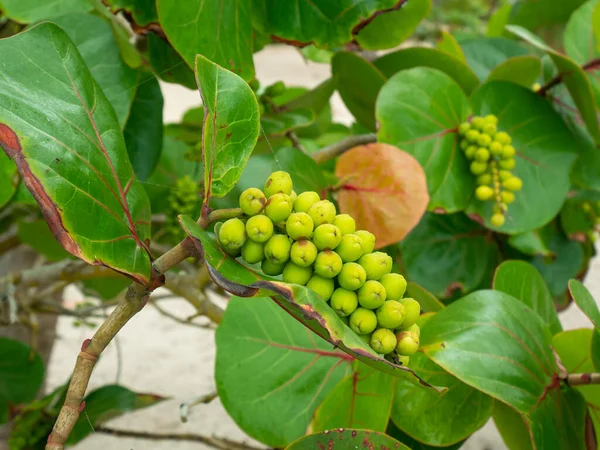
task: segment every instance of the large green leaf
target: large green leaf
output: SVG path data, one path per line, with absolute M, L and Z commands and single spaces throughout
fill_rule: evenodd
M 453 79 L 462 88 L 465 93 L 469 94 L 479 85 L 479 80 L 473 71 L 464 62 L 445 52 L 432 48 L 416 47 L 399 50 L 385 55 L 375 60 L 373 64 L 388 78 L 394 75 L 396 72 L 417 67 L 427 67 L 438 70 L 445 73 Z
M 197 86 L 194 74 L 190 67 L 174 49 L 170 44 L 154 34 L 149 34 L 147 40 L 149 61 L 154 73 L 164 81 L 171 83 L 176 83 L 195 90 Z
M 311 428 L 313 432 L 318 432 L 338 428 L 352 428 L 359 427 L 376 431 L 385 431 L 389 420 L 394 392 L 394 378 L 387 374 L 376 370 L 357 361 L 353 365 L 353 372 L 347 376 L 331 391 L 317 410 Z M 434 392 L 433 396 L 437 398 L 438 394 Z M 413 391 L 420 391 L 416 387 Z M 407 383 L 413 388 L 413 384 Z
M 19 183 L 19 178 L 17 174 L 17 166 L 5 155 L 0 153 L 0 208 L 10 201 L 17 190 Z
M 297 193 L 308 191 L 317 191 L 319 194 L 328 186 L 322 171 L 312 158 L 295 148 L 286 147 L 278 151 L 274 156 L 273 169 L 286 171 L 290 174 L 293 180 L 294 191 Z
M 105 4 L 109 7 L 114 14 L 124 11 L 129 14 L 136 26 L 143 27 L 147 26 L 152 23 L 158 23 L 158 18 L 156 8 L 156 2 L 153 0 L 103 0 Z
M 469 164 L 458 147 L 457 128 L 469 115 L 469 107 L 466 96 L 459 86 L 446 74 L 430 68 L 415 68 L 399 72 L 387 81 L 377 97 L 376 116 L 379 124 L 378 141 L 392 144 L 414 156 L 424 168 L 430 195 L 429 210 L 440 209 L 449 213 L 466 209 L 475 186 L 475 182 L 469 171 Z
M 0 9 L 5 16 L 13 20 L 23 24 L 31 23 L 61 14 L 73 12 L 83 12 L 91 10 L 92 6 L 88 0 L 65 0 L 41 2 L 38 0 L 0 0 Z
M 538 0 L 518 0 L 514 7 L 514 13 L 509 22 L 534 30 L 540 27 L 564 24 L 575 9 L 587 0 L 571 0 L 567 1 L 561 0 L 545 0 L 542 6 Z
M 8 418 L 8 409 L 9 405 L 13 406 L 32 401 L 41 387 L 44 375 L 44 364 L 37 352 L 33 352 L 28 346 L 18 341 L 6 338 L 0 337 L 0 424 L 6 422 Z
M 600 330 L 600 312 L 598 305 L 589 291 L 581 282 L 575 279 L 571 279 L 568 284 L 570 293 L 573 299 L 579 308 L 590 320 L 597 329 Z
M 240 77 L 212 62 L 201 55 L 196 56 L 196 74 L 205 110 L 203 134 L 204 182 L 207 198 L 212 196 L 221 197 L 231 190 L 238 180 L 258 138 L 260 128 L 258 103 L 255 95 L 248 85 Z
M 451 297 L 454 291 L 469 292 L 475 289 L 486 277 L 490 263 L 497 259 L 498 251 L 495 243 L 487 239 L 486 230 L 462 214 L 445 215 L 426 213 L 417 227 L 401 242 L 402 258 L 407 270 L 408 279 L 416 282 L 440 298 Z
M 395 390 L 391 417 L 397 427 L 415 439 L 428 445 L 437 446 L 448 446 L 462 441 L 485 424 L 491 415 L 494 402 L 492 398 L 463 383 L 442 369 L 421 352 L 410 357 L 410 367 L 424 378 L 434 385 L 448 386 L 448 391 L 441 396 L 425 390 L 418 390 L 412 385 L 402 380 L 397 380 Z
M 122 129 L 125 125 L 135 94 L 138 78 L 137 71 L 129 67 L 122 59 L 119 48 L 115 40 L 110 24 L 101 18 L 91 14 L 79 13 L 72 13 L 50 19 L 63 29 L 76 46 L 91 73 L 114 108 Z
M 400 429 L 395 425 L 393 421 L 390 421 L 387 428 L 386 433 L 390 436 L 399 441 L 406 446 L 412 450 L 457 450 L 461 448 L 464 442 L 464 441 L 454 444 L 450 446 L 441 447 L 435 446 L 430 446 L 419 441 L 413 438 Z
M 124 130 L 124 136 L 130 160 L 137 177 L 141 180 L 146 180 L 152 173 L 160 158 L 163 140 L 163 98 L 157 78 L 149 74 L 142 78 L 132 105 L 131 112 Z
M 547 387 L 551 384 L 557 369 L 551 347 L 551 335 L 547 326 L 537 314 L 521 302 L 506 294 L 496 291 L 485 290 L 473 293 L 453 303 L 437 313 L 423 326 L 421 334 L 421 345 L 425 354 L 444 369 L 465 383 L 508 404 L 524 414 L 534 409 Z
M 469 210 L 478 214 L 485 221 L 486 227 L 500 230 L 505 233 L 512 234 L 522 233 L 536 229 L 546 224 L 559 212 L 569 189 L 569 171 L 575 161 L 577 149 L 566 125 L 548 102 L 528 89 L 505 82 L 490 82 L 482 86 L 472 97 L 473 112 L 479 115 L 496 114 L 499 120 L 499 129 L 507 132 L 511 135 L 516 152 L 516 167 L 512 172 L 523 180 L 523 189 L 516 193 L 516 201 L 509 206 L 506 222 L 502 227 L 493 227 L 490 222 L 493 206 L 492 202 L 482 202 L 474 199 Z M 539 192 L 545 192 L 540 198 Z
M 499 401 L 495 401 L 494 405 L 493 416 L 494 422 L 507 447 L 511 450 L 535 450 L 532 443 L 529 424 L 524 417 L 511 407 Z
M 512 25 L 505 27 L 511 32 L 537 48 L 547 53 L 551 58 L 562 77 L 562 82 L 567 88 L 589 132 L 598 143 L 600 140 L 600 128 L 597 117 L 595 100 L 591 85 L 585 73 L 577 63 L 568 57 L 551 48 L 538 37 L 527 30 L 518 26 Z
M 267 135 L 282 136 L 291 131 L 309 126 L 315 119 L 313 112 L 307 109 L 298 109 L 290 111 L 284 111 L 276 113 L 270 113 L 261 116 L 260 121 L 263 132 Z
M 513 83 L 518 84 L 527 88 L 531 88 L 532 84 L 537 80 L 541 72 L 541 60 L 534 56 L 518 56 L 509 59 L 495 67 L 489 74 L 487 81 L 507 81 Z
M 488 78 L 489 74 L 494 68 L 503 63 L 508 59 L 514 57 L 523 56 L 528 53 L 527 49 L 522 45 L 512 40 L 504 38 L 485 38 L 481 37 L 462 41 L 460 43 L 466 58 L 468 64 L 479 78 L 482 81 Z
M 375 104 L 378 94 L 386 79 L 382 73 L 369 62 L 354 53 L 344 52 L 337 52 L 332 60 L 332 73 L 337 85 L 337 88 L 345 104 L 356 119 L 357 122 L 373 131 L 376 129 L 375 118 Z M 356 89 L 358 85 L 361 89 Z
M 548 248 L 547 243 L 543 240 L 538 231 L 531 231 L 521 234 L 511 235 L 508 240 L 510 246 L 527 255 L 536 256 L 552 256 L 552 251 Z
M 553 301 L 552 297 L 544 280 L 535 267 L 523 261 L 512 260 L 510 261 L 505 261 L 497 267 L 494 278 L 493 289 L 506 293 L 520 300 L 533 310 L 547 323 L 552 334 L 559 333 L 562 329 Z
M 13 37 L 0 40 L 0 71 L 3 75 L 0 81 L 0 145 L 16 163 L 24 183 L 37 200 L 55 236 L 67 251 L 89 263 L 106 265 L 144 283 L 150 280 L 150 257 L 145 242 L 150 236 L 150 211 L 148 198 L 133 172 L 114 110 L 87 68 L 84 61 L 64 31 L 54 24 L 43 23 Z
M 194 67 L 196 55 L 199 54 L 221 66 L 227 68 L 247 81 L 254 78 L 254 67 L 252 57 L 252 28 L 250 20 L 251 0 L 188 0 L 184 2 L 177 0 L 157 0 L 157 7 L 161 25 L 170 42 L 190 67 Z
M 370 430 L 350 429 L 334 429 L 311 435 L 301 438 L 285 449 L 288 450 L 312 450 L 317 449 L 340 450 L 355 450 L 359 448 L 372 449 L 378 449 L 411 450 L 401 443 L 383 433 L 375 432 Z

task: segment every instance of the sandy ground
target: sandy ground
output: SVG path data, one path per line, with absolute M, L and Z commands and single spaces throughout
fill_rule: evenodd
M 156 406 L 129 414 L 109 422 L 112 428 L 160 433 L 191 433 L 207 436 L 213 435 L 252 442 L 230 419 L 218 401 L 196 407 L 191 411 L 188 423 L 181 423 L 179 417 L 179 404 L 214 391 L 213 373 L 215 352 L 213 331 L 178 324 L 160 314 L 153 307 L 147 307 L 120 332 L 117 340 L 104 353 L 91 379 L 90 388 L 117 382 L 137 391 L 154 393 L 171 398 Z M 289 85 L 314 86 L 329 77 L 329 66 L 304 62 L 299 53 L 288 47 L 273 47 L 256 55 L 257 74 L 262 84 L 282 79 Z M 58 335 L 48 369 L 48 389 L 65 382 L 69 376 L 82 341 L 91 335 L 92 330 L 73 327 L 71 318 L 60 318 L 58 325 Z M 142 450 L 186 450 L 209 448 L 200 443 L 121 438 L 95 433 L 75 447 L 76 450 Z M 163 89 L 165 97 L 165 120 L 177 121 L 185 110 L 200 103 L 199 93 L 173 85 L 164 84 Z M 469 450 L 506 448 L 491 423 L 470 438 L 463 448 Z M 589 322 L 576 308 L 572 307 L 560 315 L 565 328 L 592 327 Z M 596 298 L 600 298 L 600 260 L 593 264 L 586 283 Z M 193 311 L 185 301 L 175 299 L 164 303 L 172 313 L 185 317 Z M 333 100 L 334 113 L 339 122 L 350 123 L 351 117 L 337 96 Z M 69 301 L 76 300 L 77 292 L 71 292 L 66 296 Z

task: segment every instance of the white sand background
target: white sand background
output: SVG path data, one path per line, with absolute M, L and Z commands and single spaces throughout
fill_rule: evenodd
M 112 343 L 103 355 L 94 372 L 90 384 L 90 389 L 117 382 L 136 391 L 154 393 L 172 398 L 153 407 L 127 414 L 108 423 L 112 428 L 160 433 L 192 433 L 205 436 L 213 435 L 252 442 L 230 419 L 217 399 L 210 404 L 197 406 L 191 410 L 188 423 L 181 423 L 179 417 L 179 404 L 215 390 L 213 376 L 215 352 L 213 331 L 178 324 L 159 314 L 152 306 L 147 306 L 118 335 L 117 343 Z M 263 85 L 282 79 L 289 85 L 314 87 L 330 76 L 330 66 L 323 64 L 307 63 L 296 50 L 290 47 L 271 47 L 254 55 L 259 80 Z M 48 390 L 65 382 L 71 372 L 82 342 L 93 333 L 90 328 L 74 328 L 72 319 L 62 317 L 58 323 L 58 333 L 48 370 Z M 76 446 L 75 450 L 160 450 L 195 450 L 210 448 L 195 442 L 118 438 L 96 432 Z M 176 85 L 163 84 L 165 103 L 164 117 L 167 122 L 177 121 L 187 109 L 200 103 L 199 94 Z M 493 425 L 489 423 L 467 441 L 463 448 L 471 450 L 500 449 L 506 448 Z M 565 328 L 591 327 L 590 322 L 573 306 L 561 314 L 561 320 Z M 595 298 L 600 298 L 600 262 L 596 260 L 590 270 L 586 282 Z M 186 317 L 194 312 L 184 300 L 163 301 L 163 306 L 173 313 Z M 335 118 L 339 122 L 350 123 L 352 119 L 337 94 L 332 101 Z M 66 296 L 68 303 L 77 300 L 77 293 L 70 291 Z

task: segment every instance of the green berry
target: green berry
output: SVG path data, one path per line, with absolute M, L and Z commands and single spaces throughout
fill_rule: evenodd
M 471 129 L 465 134 L 465 138 L 470 142 L 472 143 L 476 143 L 480 135 L 479 131 L 475 130 L 476 129 Z
M 274 227 L 273 223 L 267 216 L 263 215 L 255 215 L 257 216 L 250 217 L 246 223 L 245 229 L 248 237 L 252 240 L 259 243 L 263 243 L 267 241 L 272 236 L 274 231 Z
M 363 243 L 361 238 L 355 234 L 347 234 L 342 237 L 340 244 L 336 248 L 336 252 L 341 258 L 343 262 L 350 262 L 358 260 L 363 254 Z
M 297 212 L 308 212 L 309 208 L 314 204 L 321 200 L 319 194 L 313 191 L 307 191 L 299 194 L 297 198 L 294 202 L 294 210 Z
M 480 175 L 484 173 L 487 169 L 487 163 L 477 162 L 479 161 L 473 161 L 470 166 L 470 171 L 475 175 Z
M 373 252 L 362 256 L 359 260 L 359 264 L 362 265 L 366 272 L 368 280 L 378 280 L 386 274 L 391 272 L 392 264 L 392 258 L 384 252 Z
M 479 162 L 483 162 L 484 163 L 488 161 L 490 157 L 490 153 L 488 149 L 483 147 L 481 147 L 476 151 L 475 156 L 475 160 Z
M 516 162 L 514 158 L 510 158 L 512 159 L 504 159 L 499 161 L 498 164 L 501 169 L 510 170 L 514 169 Z
M 487 186 L 480 186 L 476 188 L 475 194 L 477 199 L 482 201 L 486 201 L 490 199 L 494 196 L 494 191 L 491 187 Z
M 460 124 L 458 129 L 460 136 L 465 136 L 465 134 L 471 129 L 471 125 L 469 122 L 465 122 Z
M 354 234 L 362 239 L 361 245 L 363 254 L 367 254 L 373 252 L 376 238 L 373 234 L 368 231 L 364 230 L 357 230 Z
M 407 280 L 400 274 L 394 273 L 390 273 L 385 275 L 379 280 L 385 289 L 386 293 L 386 300 L 400 300 L 406 292 L 407 284 Z
M 306 285 L 310 279 L 313 273 L 312 268 L 308 267 L 304 267 L 297 265 L 292 262 L 288 262 L 283 270 L 282 277 L 284 282 L 302 285 Z
M 304 213 L 292 213 L 288 218 L 286 222 L 285 230 L 289 237 L 295 240 L 304 238 L 308 238 L 312 235 L 314 226 L 312 220 L 308 214 Z
M 391 330 L 383 328 L 379 328 L 372 333 L 370 341 L 370 345 L 377 353 L 382 354 L 386 354 L 391 353 L 395 349 L 397 344 L 397 340 L 395 334 Z
M 502 131 L 497 133 L 494 136 L 494 140 L 499 143 L 503 145 L 508 145 L 512 142 L 511 138 L 508 133 Z
M 497 156 L 501 156 L 502 151 L 503 149 L 503 145 L 498 142 L 494 141 L 488 147 L 492 155 Z
M 317 248 L 312 242 L 308 240 L 303 239 L 295 242 L 292 245 L 290 253 L 290 257 L 291 261 L 300 266 L 304 267 L 308 267 L 313 264 L 317 256 L 318 252 Z
M 247 263 L 251 264 L 255 264 L 262 261 L 264 258 L 264 244 L 256 242 L 248 238 L 244 244 L 241 249 L 241 253 L 242 257 Z
M 336 214 L 336 210 L 334 204 L 327 200 L 320 200 L 312 205 L 309 209 L 307 213 L 312 219 L 314 223 L 315 227 L 324 224 L 332 224 L 335 218 Z
M 397 334 L 397 340 L 396 351 L 399 355 L 406 356 L 411 356 L 416 353 L 419 347 L 419 337 L 415 334 L 407 331 L 403 331 Z
M 405 298 L 400 301 L 404 308 L 404 320 L 402 323 L 402 328 L 407 328 L 415 324 L 419 317 L 421 312 L 420 304 L 415 300 L 411 298 Z
M 319 250 L 323 250 L 327 249 L 331 250 L 336 248 L 340 243 L 342 239 L 342 234 L 339 228 L 332 224 L 327 223 L 318 226 L 315 230 L 312 240 L 315 245 Z
M 509 170 L 500 170 L 499 173 L 499 177 L 501 181 L 504 181 L 514 176 L 513 175 Z
M 271 174 L 265 183 L 264 188 L 265 197 L 269 198 L 275 194 L 280 193 L 291 195 L 293 189 L 293 185 L 292 180 L 289 173 L 282 171 L 276 171 Z
M 461 149 L 461 150 L 466 151 L 470 144 L 466 139 L 462 139 L 459 145 Z
M 420 326 L 415 323 L 408 327 L 404 327 L 404 323 L 401 331 L 407 331 L 416 334 L 416 336 L 420 337 Z
M 404 305 L 400 301 L 394 300 L 389 300 L 382 304 L 376 311 L 376 315 L 379 326 L 386 328 L 395 329 L 402 325 L 405 320 L 405 314 L 406 314 Z
M 497 125 L 498 121 L 498 120 L 497 116 L 493 115 L 488 115 L 484 118 L 487 123 L 491 123 Z
M 492 123 L 486 123 L 483 127 L 482 132 L 491 137 L 495 135 L 497 131 L 497 127 L 496 124 Z
M 513 176 L 502 182 L 502 186 L 506 189 L 510 191 L 517 191 L 521 190 L 522 186 L 522 181 L 519 177 Z
M 219 230 L 219 241 L 222 247 L 231 250 L 240 249 L 246 240 L 246 231 L 244 223 L 239 218 L 232 218 L 223 223 Z
M 284 263 L 275 263 L 267 258 L 262 261 L 261 268 L 262 272 L 270 276 L 276 276 L 282 274 L 286 264 Z
M 318 254 L 314 264 L 314 270 L 316 274 L 325 278 L 333 278 L 338 275 L 341 271 L 343 264 L 341 259 L 338 254 L 330 250 L 326 250 L 319 253 Z
M 471 145 L 469 146 L 468 146 L 465 152 L 465 156 L 469 159 L 473 159 L 478 149 L 479 148 L 475 145 Z
M 492 182 L 492 175 L 490 174 L 484 174 L 477 177 L 477 184 L 480 185 L 490 185 Z
M 334 291 L 335 285 L 333 279 L 329 279 L 321 277 L 317 275 L 313 275 L 308 282 L 306 286 L 316 292 L 325 301 L 329 300 L 331 296 Z
M 265 257 L 269 259 L 273 262 L 278 264 L 285 263 L 289 259 L 291 248 L 291 243 L 289 238 L 284 235 L 278 234 L 273 236 L 265 243 L 264 249 Z
M 293 205 L 297 199 L 298 196 L 296 192 L 295 193 L 294 189 L 290 195 L 290 196 L 292 200 Z
M 396 361 L 397 365 L 401 366 L 406 367 L 409 365 L 410 358 L 407 356 L 395 354 Z
M 290 196 L 286 194 L 282 193 L 277 193 L 269 197 L 265 207 L 265 213 L 274 223 L 278 223 L 286 220 L 290 215 L 292 211 L 293 207 L 292 201 Z
M 503 214 L 499 213 L 496 213 L 491 216 L 490 223 L 495 227 L 501 227 L 505 222 L 505 218 Z
M 263 209 L 266 202 L 266 197 L 264 193 L 259 189 L 255 188 L 248 188 L 241 193 L 239 200 L 239 204 L 244 214 L 249 216 L 253 216 L 259 213 Z
M 342 288 L 337 288 L 331 296 L 330 301 L 331 308 L 341 317 L 345 317 L 350 315 L 357 309 L 358 303 L 357 295 L 355 292 L 347 290 Z
M 516 153 L 516 152 L 515 148 L 511 145 L 505 145 L 502 150 L 501 157 L 504 159 L 509 159 L 513 157 Z
M 342 233 L 342 235 L 351 234 L 355 232 L 356 226 L 354 219 L 348 214 L 339 214 L 335 216 L 333 224 L 339 228 Z
M 513 203 L 515 199 L 515 195 L 513 192 L 507 191 L 503 191 L 502 190 L 501 195 L 502 202 L 506 203 L 507 205 Z
M 362 287 L 366 280 L 366 273 L 363 267 L 356 263 L 352 262 L 348 262 L 343 265 L 341 270 L 337 278 L 338 282 L 342 288 L 349 290 L 356 290 Z
M 482 130 L 484 125 L 485 125 L 485 120 L 481 117 L 476 116 L 471 119 L 471 127 L 476 130 Z
M 383 305 L 386 299 L 386 291 L 383 285 L 377 281 L 373 280 L 367 280 L 358 291 L 358 300 L 360 305 L 364 308 L 370 309 L 374 309 L 378 308 Z
M 486 147 L 490 145 L 492 141 L 492 139 L 489 135 L 485 134 L 480 134 L 477 140 L 477 145 L 479 145 L 481 147 Z
M 350 315 L 349 324 L 350 328 L 357 334 L 362 335 L 369 334 L 374 331 L 377 326 L 377 320 L 376 316 L 374 312 L 368 309 L 359 307 Z

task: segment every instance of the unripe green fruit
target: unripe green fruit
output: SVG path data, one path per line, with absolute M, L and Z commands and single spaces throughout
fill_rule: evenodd
M 336 248 L 336 252 L 341 258 L 343 262 L 350 262 L 358 260 L 363 254 L 363 243 L 361 238 L 355 234 L 347 234 L 342 237 L 340 244 Z
M 373 252 L 376 239 L 374 235 L 368 231 L 364 230 L 357 230 L 354 234 L 361 238 L 361 244 L 363 255 L 369 254 L 369 253 Z
M 419 337 L 413 333 L 405 331 L 403 331 L 397 334 L 397 340 L 396 351 L 399 355 L 406 356 L 411 356 L 418 351 L 419 345 Z
M 313 191 L 307 191 L 299 194 L 297 198 L 294 202 L 294 210 L 297 212 L 303 212 L 307 213 L 310 207 L 314 204 L 321 200 L 319 194 Z
M 282 171 L 278 171 L 271 173 L 264 185 L 264 193 L 267 198 L 269 198 L 275 194 L 280 193 L 291 195 L 293 189 L 293 185 L 291 177 L 289 173 Z
M 476 188 L 475 194 L 477 198 L 478 199 L 482 201 L 486 201 L 490 199 L 494 196 L 494 191 L 491 187 L 487 186 L 480 186 Z
M 307 213 L 312 219 L 314 223 L 315 227 L 326 223 L 330 224 L 334 221 L 336 214 L 336 210 L 334 204 L 327 200 L 320 200 L 312 205 L 309 209 Z
M 366 273 L 363 267 L 358 264 L 359 263 L 350 262 L 344 264 L 341 271 L 338 276 L 337 280 L 341 287 L 348 290 L 356 290 L 362 287 L 366 280 Z
M 329 300 L 331 296 L 334 291 L 335 285 L 333 279 L 329 279 L 321 277 L 317 275 L 313 275 L 308 282 L 306 286 L 316 292 L 325 301 Z
M 392 352 L 396 347 L 397 343 L 397 339 L 395 335 L 391 330 L 384 328 L 379 328 L 372 333 L 370 341 L 370 346 L 378 353 L 383 354 L 387 354 Z
M 219 241 L 222 247 L 231 250 L 235 250 L 241 248 L 247 237 L 244 223 L 239 218 L 232 218 L 223 223 L 219 230 Z
M 373 280 L 367 280 L 358 291 L 358 300 L 360 305 L 364 308 L 370 309 L 374 309 L 378 308 L 383 305 L 386 299 L 386 291 L 383 285 L 377 281 Z
M 339 228 L 342 233 L 342 235 L 351 234 L 355 232 L 356 226 L 354 219 L 348 214 L 337 214 L 334 219 L 333 224 Z
M 263 243 L 270 239 L 273 234 L 274 230 L 274 226 L 272 221 L 266 216 L 262 215 L 255 215 L 257 216 L 250 217 L 246 223 L 245 229 L 248 237 L 252 240 L 256 242 Z
M 318 252 L 317 248 L 312 242 L 308 240 L 303 239 L 297 241 L 293 243 L 290 253 L 290 257 L 291 261 L 300 266 L 304 267 L 308 267 L 314 263 L 316 259 Z
M 491 216 L 490 222 L 493 226 L 497 227 L 501 227 L 505 222 L 505 218 L 503 214 L 499 213 L 496 213 Z
M 491 144 L 492 140 L 492 139 L 489 135 L 485 134 L 480 134 L 477 140 L 477 144 L 481 147 L 486 147 Z
M 380 327 L 394 329 L 400 327 L 403 323 L 405 319 L 405 307 L 400 301 L 394 300 L 390 300 L 383 303 L 376 311 L 376 316 Z
M 502 182 L 502 186 L 506 189 L 510 191 L 517 191 L 521 190 L 522 186 L 522 181 L 519 177 L 511 176 L 513 177 L 507 179 Z
M 304 213 L 293 213 L 287 218 L 285 230 L 289 237 L 295 240 L 303 238 L 308 238 L 312 235 L 314 226 L 312 220 L 308 214 Z
M 239 200 L 239 204 L 244 214 L 249 216 L 253 216 L 259 213 L 263 209 L 266 202 L 266 197 L 263 192 L 259 189 L 255 188 L 248 188 L 241 193 Z
M 330 249 L 331 250 L 336 248 L 340 243 L 342 239 L 342 234 L 339 228 L 332 224 L 323 224 L 316 227 L 312 240 L 316 247 L 320 250 Z
M 405 298 L 400 301 L 404 308 L 404 320 L 402 323 L 402 328 L 407 328 L 411 326 L 416 323 L 420 315 L 421 310 L 420 305 L 417 301 L 411 298 Z
M 356 310 L 358 305 L 358 301 L 356 293 L 342 288 L 337 288 L 331 296 L 330 303 L 332 309 L 341 317 L 345 317 L 350 315 Z
M 503 145 L 508 145 L 512 143 L 511 137 L 507 134 L 509 133 L 503 132 L 502 131 L 495 134 L 494 139 L 497 143 L 498 142 Z
M 475 145 L 469 145 L 466 150 L 465 152 L 465 156 L 469 159 L 473 159 L 474 158 L 476 153 L 477 153 L 478 147 Z
M 290 195 L 290 196 L 292 200 L 293 205 L 297 199 L 298 196 L 296 192 L 295 193 L 294 189 Z
M 509 159 L 513 157 L 516 153 L 516 152 L 515 148 L 511 145 L 505 145 L 502 150 L 501 157 L 505 159 Z
M 480 185 L 490 185 L 492 182 L 492 175 L 490 174 L 484 174 L 477 177 L 477 184 Z
M 486 123 L 483 127 L 482 132 L 491 137 L 495 135 L 497 131 L 497 127 L 496 124 L 492 123 Z
M 479 161 L 473 161 L 470 166 L 470 168 L 471 172 L 475 175 L 479 175 L 484 173 L 487 169 L 487 163 L 477 162 Z
M 464 122 L 459 125 L 459 129 L 458 130 L 460 135 L 463 136 L 471 129 L 471 124 L 468 122 Z
M 498 121 L 498 120 L 497 116 L 493 115 L 490 114 L 490 115 L 485 116 L 484 120 L 488 123 L 492 123 L 496 125 L 497 125 Z
M 366 272 L 368 280 L 378 280 L 386 274 L 391 272 L 392 264 L 392 258 L 384 252 L 374 252 L 372 253 L 363 255 L 359 260 L 359 264 L 362 265 Z
M 379 280 L 385 289 L 386 293 L 386 300 L 400 300 L 406 292 L 407 284 L 405 277 L 399 274 L 395 273 L 390 273 L 385 275 Z
M 515 199 L 515 194 L 509 191 L 502 191 L 501 193 L 501 197 L 502 201 L 508 205 L 509 204 L 513 203 Z
M 285 263 L 289 259 L 291 247 L 291 242 L 287 236 L 278 234 L 279 235 L 274 235 L 265 243 L 264 249 L 265 257 L 269 259 L 273 262 L 278 264 Z
M 498 142 L 494 141 L 488 147 L 492 155 L 497 156 L 501 156 L 502 151 L 503 149 L 503 145 Z
M 399 365 L 405 367 L 407 367 L 409 364 L 410 359 L 409 356 L 399 355 L 396 354 L 395 357 L 397 361 L 395 362 Z
M 282 274 L 286 264 L 284 263 L 275 263 L 267 258 L 262 261 L 261 268 L 262 272 L 270 276 L 276 276 Z
M 375 313 L 371 310 L 359 307 L 350 315 L 349 324 L 350 328 L 357 334 L 362 335 L 369 334 L 374 331 L 377 326 L 377 319 Z
M 342 268 L 343 264 L 341 259 L 338 254 L 330 250 L 326 250 L 319 253 L 318 254 L 314 264 L 314 270 L 316 274 L 325 278 L 333 278 L 339 274 Z
M 510 158 L 512 159 L 504 159 L 499 161 L 498 163 L 499 167 L 503 169 L 510 170 L 514 169 L 516 162 L 514 158 Z
M 483 162 L 484 163 L 488 161 L 490 157 L 490 153 L 488 149 L 487 148 L 481 147 L 476 151 L 475 156 L 475 160 L 479 162 Z
M 504 181 L 514 176 L 513 175 L 509 170 L 500 170 L 499 173 L 499 177 L 501 181 Z
M 265 91 L 265 94 L 271 97 L 275 97 L 281 95 L 285 92 L 286 86 L 285 88 L 285 83 L 282 81 L 278 81 L 273 84 L 267 87 Z
M 265 207 L 265 213 L 274 223 L 278 223 L 286 220 L 290 215 L 292 211 L 293 207 L 292 201 L 290 196 L 286 194 L 282 193 L 277 193 L 269 197 Z
M 310 279 L 313 273 L 312 268 L 308 267 L 302 267 L 293 263 L 294 262 L 288 262 L 283 270 L 282 277 L 283 281 L 288 283 L 292 283 L 302 285 L 306 285 Z
M 401 331 L 407 331 L 416 334 L 416 336 L 420 337 L 420 327 L 415 323 L 408 327 L 402 329 Z
M 485 120 L 481 117 L 476 116 L 471 119 L 471 126 L 472 128 L 477 130 L 481 130 L 485 124 Z
M 466 151 L 470 144 L 466 139 L 462 139 L 459 145 L 461 149 L 461 150 Z
M 244 244 L 241 249 L 241 253 L 242 257 L 246 262 L 250 264 L 254 264 L 260 262 L 264 259 L 264 244 L 256 242 L 248 238 Z
M 465 138 L 470 142 L 474 144 L 477 143 L 477 140 L 480 135 L 479 131 L 475 130 L 476 129 L 471 129 L 465 134 Z

